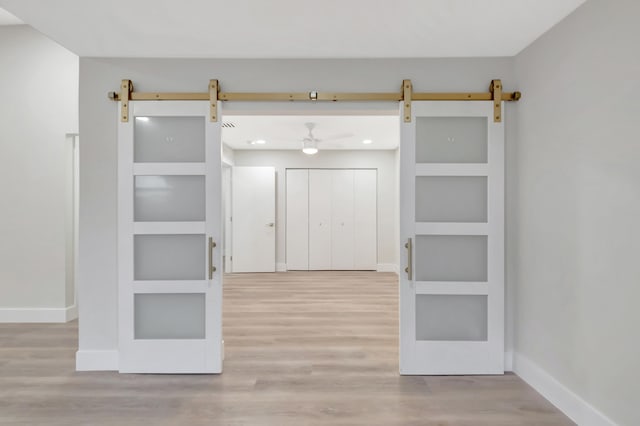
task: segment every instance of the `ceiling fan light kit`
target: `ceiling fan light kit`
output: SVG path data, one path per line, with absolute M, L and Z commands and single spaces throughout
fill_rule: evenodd
M 313 155 L 317 153 L 318 151 L 317 144 L 315 140 L 304 140 L 303 143 L 303 147 L 302 152 L 308 155 Z

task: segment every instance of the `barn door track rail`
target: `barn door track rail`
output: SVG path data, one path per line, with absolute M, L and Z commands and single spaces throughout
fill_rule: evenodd
M 210 107 L 210 120 L 215 123 L 218 119 L 217 106 L 217 101 L 308 101 L 315 102 L 319 101 L 342 102 L 348 101 L 365 102 L 369 101 L 404 102 L 404 122 L 411 122 L 411 101 L 494 101 L 494 122 L 502 122 L 502 101 L 518 101 L 521 97 L 521 93 L 517 91 L 511 92 L 504 92 L 501 80 L 497 79 L 492 80 L 487 93 L 425 93 L 413 92 L 411 80 L 403 80 L 401 91 L 396 93 L 356 92 L 352 93 L 322 92 L 317 91 L 301 92 L 221 92 L 218 80 L 210 80 L 207 92 L 198 93 L 190 92 L 182 93 L 160 92 L 135 92 L 132 80 L 124 79 L 121 84 L 119 92 L 109 92 L 108 96 L 112 101 L 121 101 L 121 122 L 129 122 L 129 101 L 169 100 L 187 100 L 209 101 Z

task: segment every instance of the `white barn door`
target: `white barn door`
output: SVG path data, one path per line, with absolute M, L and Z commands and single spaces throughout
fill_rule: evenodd
M 401 122 L 401 237 L 400 322 L 400 374 L 504 374 L 504 124 L 493 122 L 493 102 L 435 102 L 421 101 L 412 103 L 411 123 Z
M 119 367 L 120 373 L 220 373 L 222 369 L 222 304 L 221 132 L 220 123 L 210 123 L 208 102 L 153 101 L 130 103 L 130 121 L 119 124 L 118 149 Z

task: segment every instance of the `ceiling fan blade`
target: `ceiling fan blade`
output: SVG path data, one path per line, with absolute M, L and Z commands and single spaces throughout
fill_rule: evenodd
M 326 137 L 321 139 L 322 141 L 326 141 L 344 139 L 350 138 L 354 136 L 356 136 L 352 133 L 340 133 L 342 134 L 337 134 Z

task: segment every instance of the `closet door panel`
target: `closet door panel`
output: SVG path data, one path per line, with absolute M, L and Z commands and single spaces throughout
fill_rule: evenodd
M 309 170 L 305 169 L 291 169 L 286 171 L 286 258 L 287 270 L 309 270 Z
M 331 230 L 332 226 L 332 170 L 309 170 L 309 257 L 309 270 L 332 270 L 332 234 Z
M 354 268 L 357 270 L 377 270 L 377 170 L 354 170 Z
M 331 265 L 333 270 L 354 270 L 354 170 L 333 170 L 332 187 L 332 233 L 331 256 Z

